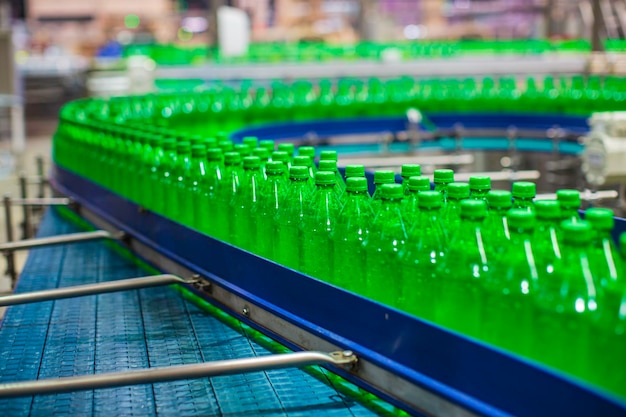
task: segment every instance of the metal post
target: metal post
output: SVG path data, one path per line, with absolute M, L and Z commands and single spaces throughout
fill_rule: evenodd
M 158 275 L 125 279 L 109 282 L 105 282 L 60 288 L 55 289 L 8 295 L 0 297 L 0 307 L 24 304 L 84 296 L 124 291 L 175 284 L 191 284 L 198 281 L 194 279 L 186 280 L 175 275 L 167 274 Z
M 97 230 L 97 231 L 74 233 L 31 239 L 27 239 L 19 241 L 13 241 L 2 244 L 0 244 L 0 251 L 11 252 L 18 250 L 22 250 L 35 248 L 43 246 L 80 242 L 107 238 L 112 239 L 118 239 L 124 236 L 122 232 L 115 234 L 102 230 Z M 5 205 L 7 204 L 5 199 Z
M 31 228 L 30 207 L 22 204 L 23 219 L 22 226 L 22 239 L 27 239 L 32 236 L 31 232 Z M 27 181 L 26 176 L 22 172 L 19 177 L 20 195 L 22 199 L 28 199 Z
M 190 365 L 184 365 L 90 375 L 45 379 L 41 380 L 0 384 L 0 398 L 8 398 L 37 395 L 62 393 L 98 389 L 190 379 L 194 379 L 274 369 L 279 369 L 293 367 L 301 367 L 318 364 L 348 365 L 357 362 L 357 357 L 350 351 L 328 353 L 312 351 L 270 355 L 250 358 L 217 361 Z
M 9 195 L 4 195 L 3 200 L 5 215 L 5 222 L 7 241 L 9 242 L 13 242 L 13 227 L 12 216 L 11 209 L 12 211 L 11 199 Z M 14 286 L 17 279 L 17 276 L 15 268 L 15 259 L 13 250 L 5 252 L 5 256 L 7 263 L 7 273 L 11 278 L 11 283 L 12 289 Z
M 33 207 L 54 206 L 67 206 L 71 204 L 71 199 L 67 198 L 28 198 L 26 199 L 12 199 L 11 202 L 12 205 L 24 205 Z
M 43 199 L 45 196 L 45 186 L 47 182 L 45 177 L 44 164 L 44 160 L 42 156 L 36 156 L 37 175 L 39 179 L 38 187 L 38 191 L 37 195 L 39 199 Z

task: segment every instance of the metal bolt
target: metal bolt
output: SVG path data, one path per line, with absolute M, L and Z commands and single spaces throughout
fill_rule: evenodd
M 344 350 L 343 352 L 342 350 L 342 355 L 344 358 L 348 358 L 353 356 L 354 355 L 353 351 L 349 350 Z
M 248 307 L 246 306 L 244 306 L 242 310 L 242 314 L 246 317 L 249 317 L 250 316 L 250 312 Z

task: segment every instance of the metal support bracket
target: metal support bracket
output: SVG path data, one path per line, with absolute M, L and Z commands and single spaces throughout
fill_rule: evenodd
M 157 275 L 125 279 L 108 282 L 89 284 L 24 293 L 7 295 L 0 297 L 0 307 L 54 300 L 107 293 L 131 290 L 152 287 L 174 284 L 193 284 L 197 282 L 197 277 L 187 280 L 172 274 Z
M 96 230 L 96 231 L 73 233 L 55 236 L 21 240 L 10 242 L 0 244 L 0 252 L 7 252 L 19 250 L 23 250 L 46 246 L 79 242 L 101 239 L 120 239 L 124 236 L 124 232 L 113 233 L 102 230 Z
M 284 354 L 279 354 L 250 358 L 217 361 L 188 365 L 184 365 L 119 372 L 77 376 L 30 381 L 0 384 L 0 398 L 8 398 L 37 395 L 55 394 L 60 393 L 154 383 L 190 379 L 195 379 L 275 369 L 325 364 L 347 366 L 357 363 L 357 358 L 352 351 L 344 351 L 328 353 L 313 351 L 306 351 Z

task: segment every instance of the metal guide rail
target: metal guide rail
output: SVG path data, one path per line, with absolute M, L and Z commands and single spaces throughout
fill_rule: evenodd
M 181 276 L 198 275 L 203 278 L 188 289 L 291 348 L 326 352 L 350 350 L 358 356 L 358 366 L 348 369 L 330 365 L 330 369 L 411 413 L 431 415 L 526 415 L 530 416 L 577 415 L 624 415 L 626 404 L 587 385 L 551 371 L 539 365 L 422 321 L 414 317 L 306 276 L 189 229 L 149 211 L 59 167 L 54 167 L 52 183 L 56 190 L 77 202 L 76 208 L 79 214 L 104 230 L 123 230 L 127 236 L 125 242 L 131 250 L 163 270 Z
M 285 415 L 297 410 L 298 414 L 319 415 L 330 409 L 337 415 L 373 415 L 373 412 L 341 393 L 356 390 L 325 371 L 316 371 L 330 386 L 295 368 L 319 364 L 333 364 L 340 367 L 355 366 L 357 356 L 348 350 L 328 353 L 312 351 L 271 354 L 260 343 L 252 330 L 246 330 L 233 318 L 228 325 L 220 322 L 217 315 L 205 314 L 164 287 L 171 284 L 195 285 L 199 279 L 196 275 L 186 279 L 171 274 L 126 278 L 146 271 L 135 259 L 120 256 L 119 250 L 98 241 L 83 241 L 72 245 L 40 245 L 33 251 L 19 281 L 16 294 L 0 298 L 0 305 L 14 305 L 7 312 L 0 327 L 0 406 L 6 416 L 49 415 L 51 408 L 62 415 L 247 415 L 251 413 Z M 76 227 L 54 211 L 49 211 L 42 226 L 41 240 L 51 240 L 50 234 L 67 236 L 79 234 Z M 365 402 L 379 411 L 392 412 L 392 406 L 370 397 Z

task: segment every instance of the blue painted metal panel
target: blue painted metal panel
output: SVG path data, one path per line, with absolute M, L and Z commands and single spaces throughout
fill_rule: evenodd
M 521 416 L 588 415 L 617 416 L 626 414 L 626 405 L 592 388 L 512 355 L 422 321 L 403 313 L 301 274 L 184 227 L 170 220 L 149 212 L 140 213 L 136 205 L 68 171 L 55 167 L 53 178 L 56 187 L 148 245 L 189 268 L 214 279 L 221 285 L 289 321 L 341 346 L 355 350 L 361 356 L 425 388 L 481 414 L 494 416 L 508 413 Z M 369 385 L 355 378 L 360 384 Z

